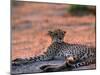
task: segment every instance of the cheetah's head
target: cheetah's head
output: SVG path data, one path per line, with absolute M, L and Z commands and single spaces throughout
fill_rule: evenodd
M 52 39 L 53 42 L 59 42 L 63 41 L 64 37 L 66 32 L 60 29 L 57 29 L 53 31 L 48 31 L 48 33 Z

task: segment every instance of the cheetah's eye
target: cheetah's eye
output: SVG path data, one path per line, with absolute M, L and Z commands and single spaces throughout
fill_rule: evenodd
M 53 34 L 56 35 L 57 35 L 57 33 Z

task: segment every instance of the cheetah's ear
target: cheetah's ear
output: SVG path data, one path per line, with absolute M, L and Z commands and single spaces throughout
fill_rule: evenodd
M 51 35 L 52 35 L 53 32 L 52 31 L 48 31 L 48 34 Z
M 66 32 L 67 31 L 63 31 L 64 35 Z

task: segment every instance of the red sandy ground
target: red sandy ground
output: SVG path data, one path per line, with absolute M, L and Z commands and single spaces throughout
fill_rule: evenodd
M 64 4 L 56 4 L 38 3 L 31 3 L 25 2 L 22 6 L 21 4 L 18 6 L 12 7 L 12 28 L 17 26 L 21 27 L 20 26 L 22 25 L 32 23 L 32 27 L 28 29 L 23 29 L 19 31 L 15 30 L 15 31 L 12 29 L 12 59 L 19 58 L 26 58 L 34 56 L 41 54 L 45 51 L 46 51 L 47 47 L 49 46 L 51 42 L 51 38 L 47 35 L 48 30 L 53 30 L 59 28 L 66 31 L 66 34 L 64 40 L 65 42 L 72 43 L 84 44 L 86 45 L 95 47 L 95 16 L 90 14 L 91 15 L 81 16 L 82 17 L 76 16 L 71 16 L 67 11 L 70 5 Z

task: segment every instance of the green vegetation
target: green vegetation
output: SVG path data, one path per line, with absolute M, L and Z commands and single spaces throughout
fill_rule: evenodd
M 73 14 L 71 15 L 76 15 L 83 16 L 81 15 L 92 14 L 90 13 L 95 14 L 94 12 L 95 12 L 96 12 L 94 7 L 93 9 L 92 6 L 80 5 L 71 5 L 68 11 L 69 11 L 69 13 Z M 94 9 L 94 11 L 92 10 Z

